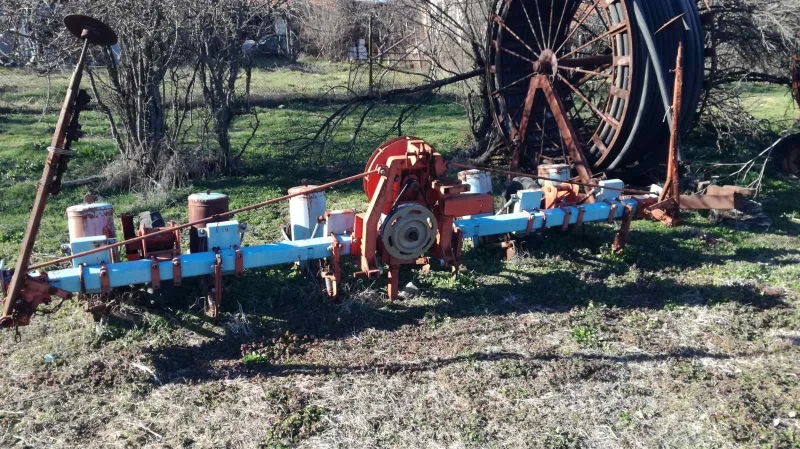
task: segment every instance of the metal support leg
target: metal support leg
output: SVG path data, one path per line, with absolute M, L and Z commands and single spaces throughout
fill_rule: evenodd
M 388 282 L 387 289 L 389 300 L 393 301 L 398 298 L 399 290 L 399 265 L 390 265 L 388 276 Z
M 330 248 L 332 253 L 331 260 L 331 267 L 324 275 L 324 280 L 325 278 L 327 292 L 330 297 L 336 298 L 338 295 L 338 286 L 341 280 L 341 266 L 340 262 L 342 245 L 337 236 L 333 233 L 330 233 L 334 240 Z
M 615 253 L 622 253 L 627 243 L 629 233 L 630 229 L 630 225 L 634 215 L 633 209 L 630 205 L 626 204 L 621 227 L 618 233 L 616 235 L 612 247 Z
M 221 302 L 222 298 L 222 260 L 221 256 L 218 252 L 216 255 L 215 264 L 213 265 L 214 287 L 209 297 L 208 306 L 206 313 L 212 319 L 216 320 Z

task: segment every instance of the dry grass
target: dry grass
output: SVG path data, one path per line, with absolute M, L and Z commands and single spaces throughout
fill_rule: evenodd
M 253 340 L 251 334 L 272 334 L 268 329 L 303 328 L 298 322 L 274 323 L 254 322 L 246 304 L 234 305 L 220 327 L 210 326 L 176 309 L 138 310 L 142 317 L 120 337 L 98 340 L 87 317 L 78 308 L 68 308 L 52 318 L 39 318 L 24 334 L 24 345 L 14 346 L 9 333 L 2 334 L 0 375 L 9 381 L 2 394 L 0 446 L 27 447 L 453 447 L 627 448 L 632 447 L 792 447 L 798 443 L 800 387 L 797 382 L 800 328 L 797 291 L 762 291 L 778 303 L 765 308 L 734 302 L 709 304 L 701 291 L 688 295 L 680 305 L 658 309 L 590 303 L 586 308 L 541 304 L 531 295 L 506 296 L 486 304 L 483 314 L 470 302 L 438 310 L 450 300 L 424 296 L 394 305 L 375 299 L 369 288 L 357 287 L 344 305 L 313 306 L 299 298 L 310 294 L 294 285 L 281 290 L 299 302 L 291 307 L 283 297 L 274 303 L 276 317 L 299 305 L 313 327 L 321 308 L 331 323 L 344 323 L 343 333 L 302 339 L 290 356 L 267 363 L 243 363 L 236 342 Z M 418 316 L 387 323 L 375 317 L 385 312 Z M 578 338 L 573 328 L 591 328 L 595 339 Z M 59 355 L 55 363 L 44 363 L 42 356 L 50 353 Z M 642 272 L 633 274 L 632 282 L 642 282 Z
M 55 315 L 38 317 L 22 333 L 23 342 L 15 345 L 12 332 L 0 332 L 0 447 L 83 448 L 406 448 L 795 448 L 800 447 L 800 240 L 800 225 L 793 222 L 800 186 L 796 180 L 771 180 L 762 200 L 775 226 L 763 232 L 738 232 L 692 215 L 686 225 L 670 230 L 646 222 L 635 222 L 626 254 L 619 256 L 609 250 L 615 229 L 607 225 L 588 225 L 585 231 L 532 237 L 510 264 L 490 250 L 468 250 L 458 279 L 437 270 L 428 275 L 403 271 L 403 282 L 413 281 L 422 294 L 400 302 L 386 302 L 384 282 L 347 281 L 341 303 L 334 304 L 321 295 L 322 286 L 285 266 L 249 273 L 242 279 L 226 278 L 222 318 L 217 326 L 205 321 L 196 304 L 209 286 L 187 279 L 161 307 L 144 307 L 147 297 L 134 291 L 100 330 L 77 304 L 69 304 Z M 254 176 L 197 182 L 192 191 L 214 189 L 231 194 L 233 208 L 276 196 L 305 176 L 330 179 L 306 166 L 301 174 L 269 157 L 263 144 L 247 156 L 265 161 Z M 0 252 L 16 255 L 37 169 L 20 168 L 1 188 Z M 106 192 L 118 211 L 161 208 L 166 217 L 184 221 L 187 189 L 155 195 Z M 54 200 L 37 246 L 36 261 L 51 257 L 65 236 L 63 208 L 80 201 L 83 191 L 66 191 Z M 17 160 L 23 158 L 31 133 L 46 142 L 52 130 L 21 115 L 9 121 L 2 141 Z M 254 230 L 246 239 L 250 245 L 272 240 L 289 210 L 283 206 L 237 216 Z M 358 186 L 331 191 L 327 201 L 330 208 L 364 207 Z M 438 110 L 413 132 L 439 139 L 448 131 Z M 279 118 L 309 114 L 299 109 L 273 109 L 268 115 Z M 699 231 L 713 236 L 716 244 L 696 238 Z M 13 89 L 10 103 L 28 101 Z M 251 349 L 264 340 L 268 349 L 254 354 Z M 106 132 L 97 119 L 96 134 Z M 19 75 L 32 88 L 39 84 Z

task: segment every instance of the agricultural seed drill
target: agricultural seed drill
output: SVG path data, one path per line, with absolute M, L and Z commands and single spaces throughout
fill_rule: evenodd
M 667 184 L 655 193 L 626 188 L 622 181 L 594 178 L 568 121 L 558 120 L 562 134 L 571 141 L 569 165 L 540 165 L 536 174 L 475 167 L 448 161 L 425 141 L 414 137 L 399 137 L 382 144 L 370 157 L 363 173 L 317 186 L 302 186 L 291 189 L 287 195 L 235 210 L 228 210 L 228 197 L 218 193 L 202 193 L 189 196 L 189 224 L 166 223 L 157 213 L 144 213 L 136 230 L 133 216 L 120 216 L 124 239 L 118 242 L 112 205 L 90 201 L 68 209 L 71 255 L 44 263 L 30 264 L 30 257 L 48 196 L 59 194 L 61 178 L 72 153 L 71 144 L 80 137 L 79 113 L 89 100 L 79 88 L 85 55 L 89 44 L 112 45 L 117 41 L 113 31 L 97 20 L 83 16 L 69 16 L 64 20 L 71 32 L 85 43 L 69 87 L 15 269 L 5 269 L 0 262 L 0 291 L 4 297 L 0 327 L 26 326 L 41 304 L 48 304 L 54 296 L 67 300 L 77 293 L 109 295 L 117 288 L 146 284 L 156 291 L 166 281 L 178 286 L 184 278 L 208 276 L 214 283 L 205 305 L 208 316 L 216 317 L 222 302 L 223 274 L 243 275 L 245 270 L 281 264 L 319 262 L 329 295 L 336 296 L 342 281 L 341 266 L 348 256 L 359 268 L 355 275 L 371 279 L 388 275 L 388 298 L 397 299 L 401 264 L 438 265 L 458 271 L 465 240 L 495 244 L 506 249 L 507 256 L 513 255 L 515 238 L 548 228 L 568 229 L 590 222 L 622 222 L 613 248 L 623 250 L 632 219 L 652 218 L 673 226 L 679 218 L 679 209 L 735 208 L 736 194 L 686 196 L 678 193 L 676 162 L 679 100 L 675 105 Z M 250 246 L 241 245 L 245 226 L 230 218 L 235 215 L 289 199 L 291 227 L 281 242 Z M 329 187 L 361 180 L 369 205 L 366 211 L 327 210 L 324 193 Z M 530 85 L 542 90 L 553 113 L 566 115 L 557 98 L 552 95 L 552 65 L 538 62 Z M 492 173 L 526 179 L 518 188 L 512 188 L 504 206 L 497 211 L 491 179 Z M 190 228 L 189 249 L 182 245 L 180 230 Z M 69 262 L 72 266 L 45 272 L 40 269 Z M 681 60 L 679 51 L 676 80 L 680 81 Z M 455 169 L 462 169 L 456 178 L 448 175 Z

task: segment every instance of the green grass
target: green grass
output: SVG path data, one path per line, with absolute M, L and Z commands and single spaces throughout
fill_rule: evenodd
M 750 84 L 743 88 L 742 102 L 746 110 L 750 111 L 753 115 L 759 119 L 779 123 L 784 123 L 796 120 L 800 117 L 800 113 L 797 103 L 793 101 L 791 91 L 785 88 L 778 88 L 774 86 L 763 84 Z
M 102 446 L 239 447 L 706 447 L 799 447 L 798 339 L 800 335 L 800 265 L 799 182 L 770 173 L 760 200 L 773 223 L 770 229 L 739 230 L 710 223 L 699 214 L 687 214 L 684 224 L 671 229 L 649 221 L 634 221 L 627 250 L 621 255 L 610 251 L 616 227 L 597 223 L 568 233 L 548 232 L 520 241 L 519 256 L 507 263 L 491 248 L 467 248 L 459 276 L 435 268 L 428 274 L 405 266 L 400 277 L 420 287 L 421 295 L 395 303 L 385 300 L 385 281 L 352 280 L 353 264 L 346 263 L 341 304 L 323 297 L 321 285 L 288 265 L 248 272 L 243 279 L 226 278 L 221 320 L 215 324 L 204 319 L 195 302 L 208 292 L 208 284 L 194 279 L 165 295 L 159 307 L 146 307 L 138 292 L 98 333 L 81 306 L 70 302 L 52 316 L 39 316 L 22 332 L 23 344 L 14 345 L 12 332 L 0 332 L 0 375 L 11 380 L 0 394 L 0 447 L 12 444 L 48 447 Z M 367 142 L 353 148 L 343 133 L 327 148 L 329 159 L 297 164 L 297 147 L 280 143 L 288 135 L 301 135 L 320 123 L 333 106 L 313 100 L 330 86 L 347 81 L 346 66 L 308 61 L 289 67 L 266 64 L 254 74 L 254 92 L 264 92 L 260 106 L 261 128 L 245 156 L 245 176 L 198 180 L 157 200 L 125 191 L 97 191 L 118 212 L 137 212 L 158 205 L 167 219 L 186 221 L 186 196 L 209 189 L 229 193 L 234 208 L 280 195 L 305 177 L 315 184 L 358 172 L 399 105 L 382 106 L 367 125 Z M 53 78 L 52 108 L 43 117 L 45 78 L 0 68 L 0 258 L 14 261 L 26 224 L 66 77 Z M 447 155 L 467 140 L 468 127 L 462 111 L 443 95 L 424 107 L 403 131 L 426 139 Z M 77 144 L 68 179 L 95 173 L 116 153 L 103 118 L 91 111 L 82 120 L 89 137 Z M 63 209 L 80 202 L 86 188 L 67 189 L 49 202 L 33 260 L 51 259 L 68 239 Z M 244 244 L 253 245 L 278 239 L 278 224 L 288 221 L 287 203 L 236 216 L 251 227 Z M 792 113 L 787 99 L 775 90 L 752 86 L 753 113 L 769 120 Z M 359 182 L 326 192 L 329 209 L 366 206 Z M 234 145 L 241 145 L 249 131 L 244 117 L 233 130 Z M 269 351 L 251 350 L 266 338 Z M 45 354 L 57 355 L 57 363 L 45 363 Z

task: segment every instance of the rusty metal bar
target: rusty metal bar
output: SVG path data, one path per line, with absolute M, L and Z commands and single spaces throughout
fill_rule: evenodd
M 681 41 L 678 46 L 675 71 L 675 79 L 673 91 L 673 96 L 672 111 L 673 119 L 671 127 L 667 171 L 667 178 L 663 189 L 659 197 L 659 202 L 669 198 L 674 199 L 678 208 L 680 207 L 679 181 L 677 164 L 678 159 L 680 132 L 680 127 L 679 123 L 681 115 L 681 111 L 683 87 L 683 44 Z
M 14 274 L 9 286 L 7 298 L 3 307 L 2 320 L 11 316 L 18 297 L 27 277 L 30 259 L 53 183 L 57 173 L 62 155 L 61 153 L 67 141 L 67 135 L 69 124 L 74 113 L 75 102 L 81 81 L 83 69 L 90 41 L 84 37 L 83 47 L 71 79 L 51 144 L 52 151 L 49 151 L 38 187 L 34 203 L 15 268 Z
M 741 194 L 733 192 L 734 193 L 719 195 L 680 195 L 680 210 L 707 210 L 711 209 L 726 210 L 741 209 L 745 200 Z

